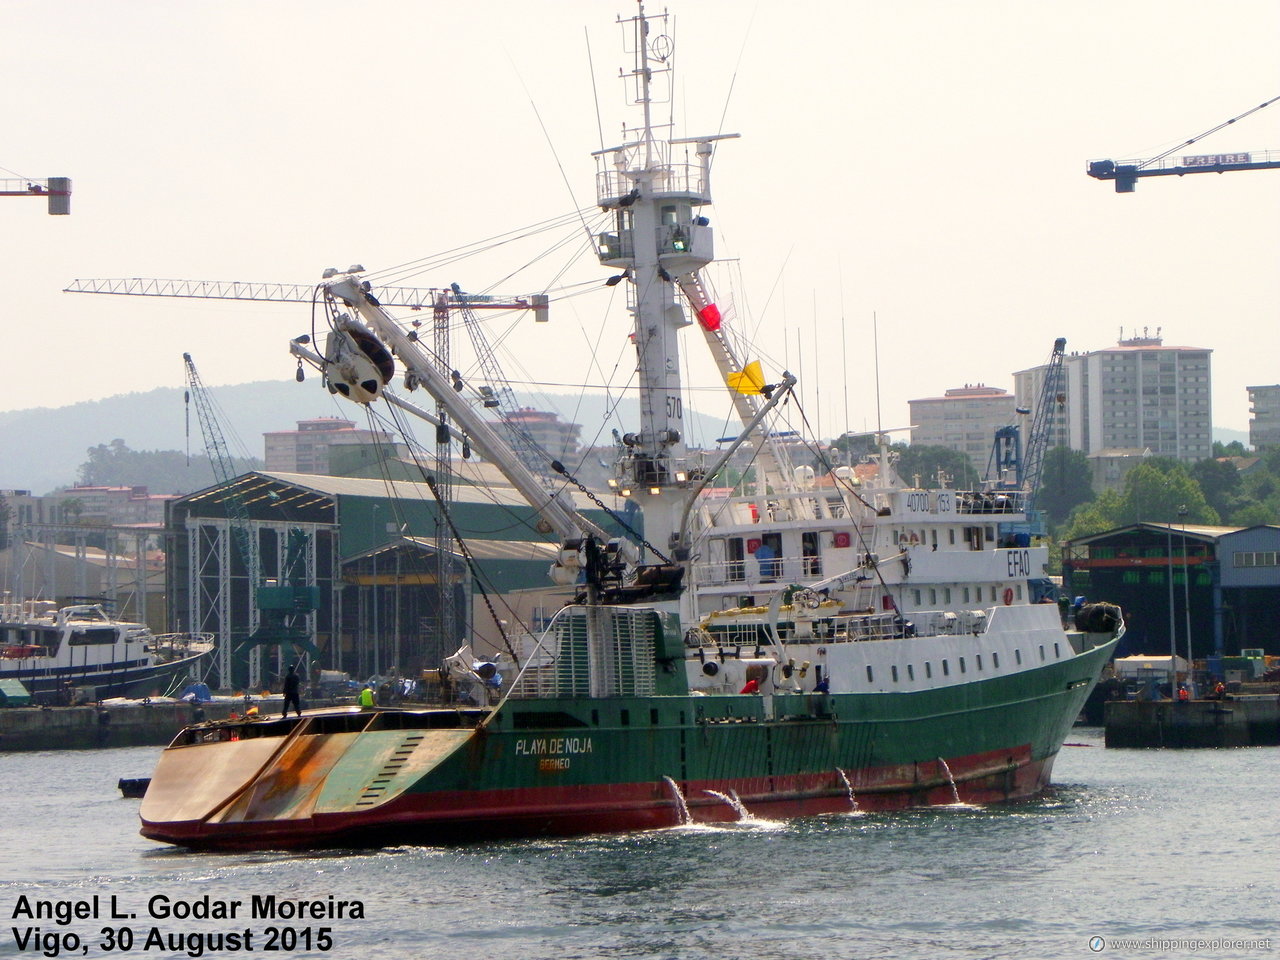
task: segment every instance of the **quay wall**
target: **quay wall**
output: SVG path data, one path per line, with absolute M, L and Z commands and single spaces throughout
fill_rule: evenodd
M 0 751 L 26 751 L 68 749 L 88 749 L 130 746 L 165 745 L 186 725 L 203 720 L 226 719 L 231 712 L 244 712 L 244 703 L 208 703 L 207 704 L 167 703 L 60 707 L 17 707 L 0 709 Z
M 1198 748 L 1273 745 L 1280 744 L 1280 698 L 1273 694 L 1223 700 L 1163 701 L 1108 701 L 1104 708 L 1105 745 L 1112 748 Z

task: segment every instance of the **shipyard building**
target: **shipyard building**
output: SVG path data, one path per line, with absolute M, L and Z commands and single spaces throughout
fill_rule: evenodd
M 314 667 L 346 672 L 354 677 L 419 675 L 468 642 L 482 655 L 520 644 L 522 623 L 536 631 L 570 598 L 573 588 L 552 586 L 547 572 L 559 552 L 536 511 L 511 488 L 492 481 L 490 464 L 459 463 L 443 509 L 437 497 L 442 485 L 384 477 L 373 479 L 256 471 L 172 501 L 165 525 L 170 628 L 210 633 L 219 641 L 212 684 L 243 689 L 272 683 L 303 649 Z M 621 534 L 611 518 L 580 494 L 573 504 L 605 529 Z
M 1119 655 L 1168 655 L 1172 645 L 1181 657 L 1187 655 L 1189 637 L 1192 659 L 1240 656 L 1243 650 L 1262 649 L 1268 654 L 1280 654 L 1280 525 L 1237 527 L 1149 523 L 1144 522 L 1068 541 L 1063 547 L 1063 583 L 1070 596 L 1109 600 L 1123 607 L 1127 629 Z

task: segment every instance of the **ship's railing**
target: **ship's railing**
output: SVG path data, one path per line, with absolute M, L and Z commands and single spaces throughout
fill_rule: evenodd
M 664 224 L 656 229 L 656 249 L 662 262 L 688 257 L 709 261 L 714 258 L 712 233 L 705 223 L 693 223 L 676 225 Z M 598 255 L 601 262 L 606 264 L 629 259 L 634 256 L 634 243 L 630 232 L 605 231 L 597 235 Z
M 800 642 L 833 643 L 898 640 L 910 637 L 979 635 L 985 632 L 989 621 L 987 611 L 979 609 L 921 611 L 908 615 L 893 611 L 876 613 L 868 612 L 822 617 L 819 613 L 803 623 L 801 631 L 791 618 L 789 608 L 784 607 L 780 612 L 778 627 L 780 638 L 784 643 Z M 763 649 L 771 643 L 764 607 L 741 610 L 741 619 L 709 617 L 702 625 L 686 633 L 686 646 L 749 649 Z
M 513 681 L 510 697 L 514 699 L 549 697 L 612 696 L 652 696 L 656 688 L 656 640 L 658 625 L 657 615 L 653 611 L 637 608 L 568 606 L 559 611 L 532 656 L 526 653 L 526 667 Z
M 702 165 L 696 162 L 661 162 L 652 167 L 651 172 L 654 194 L 659 195 L 673 195 L 704 199 L 708 197 L 708 189 Z M 609 158 L 602 158 L 601 167 L 597 174 L 596 181 L 598 202 L 600 206 L 612 206 L 632 191 L 636 179 L 635 164 L 627 162 L 620 167 L 607 162 Z
M 643 498 L 651 487 L 672 485 L 681 486 L 697 483 L 704 475 L 707 460 L 703 455 L 656 460 L 651 457 L 630 455 L 622 459 L 620 466 L 621 479 L 609 480 L 609 487 L 624 496 L 634 496 L 643 507 Z
M 749 589 L 762 585 L 811 581 L 824 575 L 823 559 L 819 556 L 792 556 L 776 558 L 759 558 L 752 556 L 742 560 L 700 561 L 694 564 L 691 579 L 700 585 L 733 585 Z
M 956 492 L 957 513 L 969 515 L 1000 515 L 1025 513 L 1025 494 L 1020 491 L 1003 491 L 999 492 Z
M 951 610 L 917 611 L 907 617 L 912 623 L 915 635 L 942 635 L 979 634 L 986 631 L 988 620 L 986 611 L 980 609 L 972 610 Z
M 147 648 L 162 659 L 176 659 L 206 652 L 213 649 L 217 637 L 211 633 L 171 633 L 150 636 L 147 640 Z
M 794 493 L 770 494 L 765 498 L 737 495 L 730 497 L 706 497 L 699 503 L 699 517 L 704 528 L 742 527 L 790 521 L 836 522 L 859 515 L 858 505 L 838 491 L 799 491 Z
M 0 620 L 15 623 L 23 623 L 37 621 L 51 621 L 57 613 L 58 607 L 56 602 L 47 600 L 7 600 L 0 603 Z
M 908 615 L 896 612 L 872 613 L 839 616 L 828 620 L 818 620 L 814 622 L 813 637 L 824 642 L 840 642 L 899 639 L 916 636 L 979 634 L 985 631 L 988 620 L 986 610 L 932 610 L 914 612 Z

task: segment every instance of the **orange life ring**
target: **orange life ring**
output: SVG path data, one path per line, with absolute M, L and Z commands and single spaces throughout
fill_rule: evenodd
M 1012 588 L 1006 587 L 1003 594 L 1003 600 L 1005 605 L 1011 605 L 1014 598 L 1014 592 Z

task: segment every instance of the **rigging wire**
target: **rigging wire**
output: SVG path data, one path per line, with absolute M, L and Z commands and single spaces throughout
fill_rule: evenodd
M 574 200 L 573 187 L 556 149 L 541 113 L 521 75 L 517 69 L 516 74 L 529 100 L 529 104 L 546 141 L 547 146 L 560 174 L 571 201 Z M 583 229 L 594 245 L 594 237 L 586 220 L 585 213 L 590 207 L 577 208 Z
M 759 7 L 758 3 L 753 5 L 750 17 L 747 22 L 742 41 L 727 90 L 717 133 L 723 134 L 728 111 L 732 98 L 741 66 Z M 714 162 L 714 154 L 711 161 Z
M 427 451 L 414 437 L 412 443 L 406 443 L 412 463 L 424 480 L 440 508 L 436 523 L 444 521 L 469 567 L 494 622 L 503 638 L 504 644 L 518 666 L 519 660 L 512 647 L 490 596 L 490 589 L 496 594 L 507 615 L 529 633 L 528 626 L 500 592 L 486 572 L 475 563 L 474 557 L 454 523 L 448 506 L 442 497 L 434 476 L 426 468 L 419 454 Z M 403 418 L 405 413 L 394 407 L 389 407 L 391 417 L 400 431 L 400 435 L 407 441 L 414 436 Z M 517 517 L 517 522 L 506 528 L 490 528 L 485 532 L 500 533 L 520 527 L 530 531 L 537 529 Z M 514 517 L 514 511 L 490 497 L 492 503 Z M 383 459 L 383 469 L 386 473 L 387 460 Z M 419 497 L 424 503 L 426 497 Z
M 1229 126 L 1246 117 L 1267 107 L 1280 99 L 1280 95 L 1277 95 L 1235 117 L 1221 123 L 1200 134 L 1180 143 L 1157 155 L 1138 164 L 1138 169 L 1142 169 L 1163 159 L 1173 153 Z
M 824 450 L 806 438 L 812 434 L 812 427 L 798 398 L 796 403 L 798 416 L 805 430 L 799 432 L 801 443 L 817 462 L 833 479 L 835 483 L 841 486 L 874 515 L 878 515 L 875 506 L 867 501 L 853 485 L 835 472 L 834 466 Z M 855 522 L 852 526 L 864 553 L 870 553 L 870 547 L 863 535 L 861 524 Z M 872 567 L 882 588 L 892 595 L 894 590 L 884 579 L 878 564 Z M 900 595 L 894 597 L 895 610 L 901 610 Z M 906 589 L 906 583 L 898 584 L 899 591 Z M 881 482 L 887 482 L 887 478 L 881 477 Z
M 603 122 L 600 107 L 600 101 L 596 79 L 589 31 L 585 24 L 583 30 L 587 56 L 589 73 L 591 80 L 593 101 L 596 113 L 598 137 L 601 151 L 605 150 L 603 131 Z
M 400 264 L 369 272 L 368 277 L 382 284 L 398 283 L 409 277 L 420 275 L 430 270 L 437 270 L 456 262 L 503 247 L 509 243 L 530 238 L 554 230 L 559 230 L 570 224 L 578 224 L 585 211 L 592 208 L 583 208 L 524 227 L 518 228 Z

